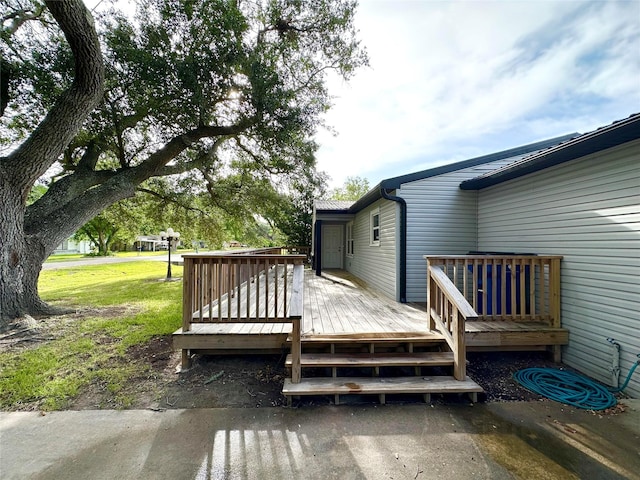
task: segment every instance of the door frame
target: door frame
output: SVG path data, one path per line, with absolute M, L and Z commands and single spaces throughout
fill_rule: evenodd
M 323 224 L 322 227 L 321 258 L 321 269 L 330 268 L 328 269 L 335 268 L 344 269 L 344 224 Z M 340 252 L 339 266 L 331 266 L 329 267 L 325 265 L 325 260 L 328 256 L 326 252 L 327 245 L 326 238 L 327 240 L 326 229 L 335 228 L 339 230 L 339 254 Z

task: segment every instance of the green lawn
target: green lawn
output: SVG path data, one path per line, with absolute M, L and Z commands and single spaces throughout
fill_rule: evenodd
M 91 308 L 98 312 L 87 316 L 55 318 L 49 320 L 53 339 L 21 351 L 9 351 L 0 354 L 0 409 L 38 408 L 52 410 L 65 408 L 71 398 L 91 382 L 99 381 L 117 397 L 128 379 L 147 367 L 143 359 L 133 362 L 127 356 L 127 350 L 132 346 L 142 344 L 157 336 L 167 335 L 179 328 L 182 282 L 163 282 L 166 265 L 160 262 L 133 262 L 43 271 L 40 277 L 40 292 L 43 299 L 55 305 L 83 309 Z M 177 277 L 182 275 L 182 267 L 174 267 L 173 273 Z M 125 408 L 128 401 L 125 394 L 118 401 Z M 57 322 L 65 327 L 56 328 Z

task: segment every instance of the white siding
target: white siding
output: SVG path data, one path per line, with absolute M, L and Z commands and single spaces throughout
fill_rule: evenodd
M 379 200 L 368 207 L 359 212 L 354 220 L 354 255 L 346 258 L 346 269 L 363 280 L 369 285 L 394 300 L 398 300 L 397 285 L 397 260 L 398 256 L 396 251 L 397 211 L 398 207 L 395 202 L 387 200 Z M 379 207 L 380 217 L 380 244 L 376 246 L 370 246 L 370 212 Z
M 570 330 L 570 343 L 563 353 L 563 362 L 605 383 L 610 384 L 611 350 L 605 338 L 612 337 L 621 345 L 621 384 L 640 352 L 640 141 L 630 143 L 484 189 L 479 192 L 478 246 L 480 250 L 513 251 L 563 255 L 561 286 L 562 325 Z M 640 398 L 640 375 L 637 370 L 626 392 Z
M 404 184 L 396 191 L 396 195 L 404 198 L 407 203 L 407 302 L 426 302 L 426 262 L 423 255 L 465 254 L 472 250 L 477 250 L 477 191 L 461 191 L 459 187 L 461 182 L 521 159 L 522 155 L 513 157 L 455 171 Z

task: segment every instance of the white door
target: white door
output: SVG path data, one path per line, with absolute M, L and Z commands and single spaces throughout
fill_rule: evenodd
M 322 229 L 322 268 L 342 268 L 343 232 L 343 227 L 340 225 L 324 225 Z

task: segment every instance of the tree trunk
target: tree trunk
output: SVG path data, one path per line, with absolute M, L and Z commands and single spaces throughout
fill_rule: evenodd
M 0 171 L 0 203 L 2 207 L 0 211 L 0 248 L 0 331 L 4 330 L 9 320 L 28 314 L 34 316 L 54 312 L 39 297 L 37 287 L 39 275 L 44 261 L 46 259 L 45 246 L 34 236 L 25 237 L 23 229 L 24 207 L 21 197 L 7 180 L 5 175 Z
M 68 236 L 68 228 L 78 228 L 65 221 L 65 215 L 49 216 L 40 219 L 31 230 L 25 230 L 26 199 L 33 184 L 58 158 L 81 127 L 86 118 L 102 99 L 104 72 L 99 40 L 90 14 L 81 0 L 50 1 L 45 2 L 64 34 L 74 55 L 75 73 L 73 82 L 58 99 L 38 126 L 25 141 L 6 157 L 0 157 L 0 330 L 5 330 L 9 320 L 28 314 L 34 315 L 55 313 L 39 298 L 37 286 L 42 264 L 58 243 Z
M 108 245 L 104 235 L 103 232 L 99 232 L 98 235 L 98 255 L 103 256 L 107 256 L 108 254 Z

